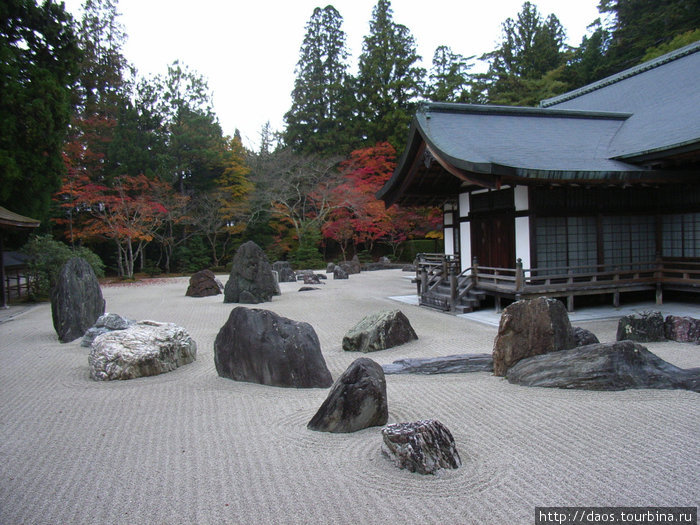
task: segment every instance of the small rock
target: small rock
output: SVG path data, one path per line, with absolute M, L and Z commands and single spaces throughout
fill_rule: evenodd
M 188 288 L 186 292 L 186 296 L 193 297 L 204 297 L 217 295 L 222 293 L 224 288 L 222 284 L 211 270 L 203 270 L 198 272 L 197 272 L 190 277 Z
M 461 465 L 461 460 L 456 448 L 454 439 L 450 431 L 439 420 L 422 420 L 415 422 L 391 424 L 382 429 L 383 442 L 382 451 L 384 455 L 390 459 L 400 468 L 421 474 L 434 474 L 441 469 L 458 469 Z
M 639 342 L 659 342 L 665 340 L 665 333 L 664 320 L 660 311 L 646 312 L 624 316 L 619 320 L 618 324 L 616 340 L 618 341 L 627 340 Z
M 327 264 L 326 273 L 333 273 L 334 270 L 336 266 L 333 262 Z
M 340 280 L 344 279 L 348 279 L 348 273 L 340 266 L 336 266 L 333 271 L 333 276 L 334 280 L 340 279 Z
M 665 318 L 664 327 L 665 337 L 670 340 L 680 342 L 700 344 L 700 320 L 695 318 L 670 315 Z
M 576 346 L 583 346 L 591 344 L 596 344 L 600 342 L 597 336 L 588 330 L 580 327 L 573 327 L 573 335 Z
M 418 338 L 407 317 L 399 310 L 388 310 L 369 315 L 364 318 L 346 333 L 342 342 L 343 351 L 351 351 L 372 352 L 389 348 L 403 344 Z
M 296 275 L 288 261 L 277 261 L 272 264 L 272 269 L 278 273 L 279 282 L 296 282 Z
M 301 286 L 298 291 L 301 292 L 317 290 L 319 290 L 319 288 L 317 288 L 309 286 Z
M 369 358 L 359 358 L 352 363 L 340 377 L 336 380 L 324 402 L 310 421 L 307 426 L 310 430 L 338 433 L 345 433 L 354 432 L 368 427 L 386 425 L 388 418 L 388 409 L 385 377 L 381 366 Z
M 86 347 L 90 347 L 97 336 L 111 331 L 119 330 L 123 330 L 134 324 L 136 321 L 123 317 L 115 313 L 106 313 L 99 317 L 93 326 L 87 330 L 81 342 L 81 346 Z

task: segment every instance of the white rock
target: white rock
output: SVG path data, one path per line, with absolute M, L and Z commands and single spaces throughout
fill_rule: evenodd
M 141 321 L 123 330 L 110 332 L 97 336 L 93 342 L 88 359 L 91 377 L 96 380 L 128 379 L 159 374 L 171 371 L 196 359 L 196 344 L 184 328 L 172 323 L 163 323 L 152 321 Z

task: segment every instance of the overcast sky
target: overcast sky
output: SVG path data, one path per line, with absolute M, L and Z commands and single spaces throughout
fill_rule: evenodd
M 177 59 L 206 78 L 213 94 L 214 106 L 225 134 L 232 135 L 237 127 L 247 147 L 258 147 L 260 129 L 268 120 L 275 131 L 283 129 L 283 115 L 289 109 L 296 65 L 306 25 L 315 7 L 324 7 L 328 1 L 306 0 L 119 0 L 120 19 L 128 36 L 124 53 L 141 75 L 165 74 L 168 65 Z M 425 68 L 429 71 L 435 47 L 449 45 L 453 52 L 467 56 L 480 55 L 495 48 L 501 37 L 501 23 L 508 17 L 515 17 L 525 0 L 391 0 L 395 22 L 407 26 L 416 41 Z M 568 44 L 577 46 L 587 31 L 586 27 L 598 17 L 597 0 L 533 0 L 542 16 L 554 13 L 567 31 Z M 376 0 L 338 0 L 330 2 L 341 14 L 351 56 L 350 65 L 355 70 Z M 79 20 L 83 0 L 64 0 L 68 10 Z

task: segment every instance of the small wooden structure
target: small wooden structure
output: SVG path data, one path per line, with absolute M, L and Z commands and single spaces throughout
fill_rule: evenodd
M 32 230 L 36 228 L 40 225 L 40 221 L 14 213 L 0 206 L 0 308 L 7 308 L 7 296 L 4 257 L 3 235 L 4 231 L 15 230 Z

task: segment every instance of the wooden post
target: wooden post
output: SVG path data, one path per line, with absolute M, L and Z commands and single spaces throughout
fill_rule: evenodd
M 473 257 L 472 262 L 472 266 L 471 270 L 472 274 L 473 286 L 475 289 L 478 285 L 478 261 L 476 257 Z
M 619 288 L 615 288 L 615 290 L 613 294 L 613 304 L 615 308 L 618 308 L 620 304 L 620 293 Z M 619 270 L 616 266 L 614 269 L 615 273 L 616 272 L 613 277 L 613 281 L 619 281 Z
M 457 299 L 457 273 L 455 265 L 451 265 L 449 270 L 450 292 L 450 308 L 452 312 L 455 312 L 457 307 L 456 303 Z
M 518 258 L 516 262 L 515 281 L 515 286 L 516 292 L 522 292 L 524 285 L 524 276 L 522 259 Z
M 428 289 L 428 281 L 427 270 L 424 266 L 421 270 L 420 287 L 421 285 L 420 295 L 427 293 Z
M 497 313 L 501 313 L 502 310 L 501 305 L 501 297 L 497 295 L 495 297 L 494 295 L 495 311 Z
M 0 308 L 8 308 L 7 301 L 5 286 L 5 274 L 3 248 L 3 236 L 1 231 L 0 234 Z
M 663 291 L 662 287 L 663 277 L 663 262 L 661 256 L 657 252 L 656 263 L 656 270 L 655 274 L 656 286 L 656 305 L 663 305 Z

